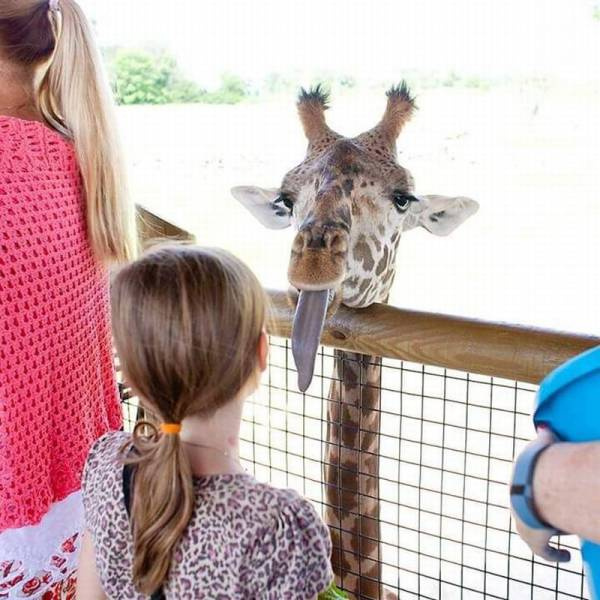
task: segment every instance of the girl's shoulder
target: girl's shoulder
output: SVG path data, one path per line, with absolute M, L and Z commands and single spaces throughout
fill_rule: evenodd
M 266 483 L 261 483 L 251 477 L 250 489 L 248 492 L 248 498 L 259 514 L 263 515 L 264 521 L 269 522 L 277 520 L 286 515 L 303 515 L 311 520 L 321 520 L 310 501 L 308 501 L 295 490 L 287 488 L 278 488 Z
M 320 523 L 321 520 L 312 504 L 293 489 L 275 487 L 269 484 L 260 482 L 252 475 L 246 473 L 235 475 L 224 475 L 195 479 L 201 494 L 204 487 L 209 490 L 213 498 L 224 507 L 227 513 L 234 519 L 239 516 L 250 517 L 249 521 L 260 531 L 278 526 L 287 519 L 288 523 L 295 522 L 296 517 L 301 521 Z
M 266 484 L 256 483 L 255 488 L 258 492 L 259 498 L 253 498 L 251 493 L 248 498 L 261 518 L 255 520 L 258 527 L 259 537 L 269 533 L 274 534 L 274 539 L 279 545 L 293 539 L 307 538 L 314 539 L 326 554 L 330 544 L 329 531 L 312 503 L 294 490 L 275 488 Z M 262 496 L 263 502 L 259 501 Z
M 94 486 L 101 485 L 105 485 L 116 473 L 120 477 L 123 469 L 122 452 L 123 448 L 131 438 L 131 434 L 121 431 L 113 431 L 105 434 L 101 437 L 91 446 L 86 462 L 83 473 L 82 486 L 84 494 L 89 493 Z
M 112 463 L 116 463 L 121 459 L 122 453 L 122 449 L 132 437 L 130 433 L 122 431 L 111 431 L 106 433 L 96 440 L 92 445 L 89 452 L 87 461 L 90 462 L 98 461 Z
M 270 510 L 265 510 L 261 518 L 256 519 L 257 524 L 248 554 L 249 559 L 242 569 L 241 578 L 248 597 L 270 597 L 274 594 L 283 597 L 291 597 L 301 599 L 311 599 L 326 589 L 333 579 L 330 559 L 332 546 L 329 531 L 311 502 L 302 497 L 294 490 L 281 490 L 258 484 L 257 488 L 267 497 L 271 499 Z M 270 503 L 265 503 L 264 508 Z

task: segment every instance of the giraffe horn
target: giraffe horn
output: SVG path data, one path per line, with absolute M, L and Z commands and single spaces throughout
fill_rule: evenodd
M 398 136 L 405 124 L 411 117 L 416 108 L 415 99 L 411 94 L 410 90 L 406 82 L 402 81 L 399 85 L 392 86 L 386 93 L 388 99 L 385 112 L 381 120 L 375 129 L 378 132 L 387 140 L 392 143 L 396 140 Z
M 325 118 L 325 112 L 328 108 L 329 96 L 327 92 L 323 90 L 322 86 L 320 84 L 307 90 L 301 88 L 297 104 L 299 116 L 306 136 L 311 143 L 331 133 Z

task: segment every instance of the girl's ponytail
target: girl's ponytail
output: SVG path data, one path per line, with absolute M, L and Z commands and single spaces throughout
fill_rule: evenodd
M 154 425 L 146 422 L 136 424 L 133 435 L 133 451 L 125 461 L 136 465 L 132 493 L 131 520 L 134 545 L 133 580 L 138 590 L 149 596 L 162 586 L 167 578 L 175 547 L 191 519 L 195 500 L 191 468 L 178 435 L 160 434 Z
M 86 201 L 88 233 L 91 245 L 97 257 L 107 261 L 126 261 L 132 257 L 132 220 L 128 204 L 125 171 L 116 130 L 116 123 L 111 96 L 87 19 L 75 0 L 42 0 L 48 11 L 48 16 L 55 40 L 54 52 L 39 75 L 39 107 L 43 116 L 50 126 L 73 140 L 82 176 Z
M 120 270 L 113 280 L 111 291 L 113 333 L 125 380 L 135 391 L 144 407 L 165 424 L 177 424 L 192 416 L 207 418 L 257 385 L 260 368 L 258 349 L 264 333 L 268 300 L 256 277 L 237 259 L 225 251 L 191 246 L 156 248 Z M 133 578 L 138 589 L 145 594 L 153 593 L 164 581 L 177 544 L 192 516 L 195 501 L 191 468 L 178 434 L 159 434 L 154 425 L 136 425 L 133 437 L 134 452 L 124 455 L 125 462 L 137 464 L 134 474 L 132 515 L 134 552 Z

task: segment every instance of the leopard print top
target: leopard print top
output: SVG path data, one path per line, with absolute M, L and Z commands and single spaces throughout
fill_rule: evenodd
M 308 600 L 325 590 L 333 579 L 330 562 L 331 544 L 328 530 L 311 504 L 294 491 L 277 489 L 258 482 L 249 474 L 219 475 L 195 479 L 196 507 L 190 523 L 176 549 L 168 579 L 163 588 L 167 599 L 190 600 L 233 600 Z M 122 432 L 112 432 L 99 439 L 91 449 L 83 476 L 83 495 L 87 527 L 94 541 L 97 569 L 107 598 L 139 600 L 147 598 L 135 589 L 131 579 L 132 559 L 132 542 L 122 488 L 122 464 L 119 459 L 119 451 L 130 435 Z

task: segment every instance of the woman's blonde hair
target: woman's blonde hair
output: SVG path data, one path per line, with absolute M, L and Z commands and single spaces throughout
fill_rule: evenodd
M 259 370 L 258 348 L 266 318 L 267 298 L 255 276 L 241 261 L 225 251 L 180 245 L 154 249 L 119 271 L 112 285 L 112 314 L 115 342 L 125 378 L 149 409 L 163 422 L 176 423 L 191 415 L 209 416 L 253 385 Z M 194 508 L 194 494 L 191 469 L 178 435 L 159 434 L 155 426 L 140 422 L 133 431 L 133 450 L 124 461 L 136 464 L 131 512 L 134 547 L 133 580 L 140 592 L 150 595 L 163 584 L 167 576 L 174 549 L 190 519 Z
M 35 100 L 42 115 L 48 125 L 73 141 L 81 173 L 85 195 L 88 235 L 92 248 L 99 259 L 107 261 L 127 261 L 133 254 L 132 212 L 128 202 L 125 172 L 116 130 L 117 126 L 110 91 L 87 19 L 75 0 L 58 0 L 51 3 L 47 0 L 13 0 L 0 2 L 0 54 L 16 64 L 35 69 Z

